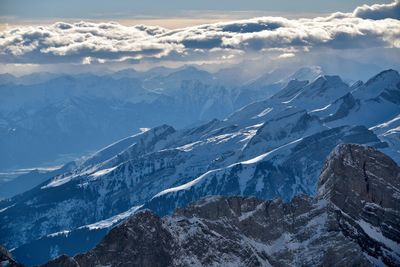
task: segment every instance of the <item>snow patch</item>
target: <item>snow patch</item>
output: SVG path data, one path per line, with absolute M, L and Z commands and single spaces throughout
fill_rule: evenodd
M 332 105 L 330 104 L 328 104 L 328 105 L 322 108 L 316 109 L 313 110 L 308 113 L 313 113 L 323 111 L 327 109 Z
M 400 243 L 398 243 L 388 238 L 383 235 L 379 228 L 375 227 L 361 219 L 356 221 L 358 224 L 367 235 L 373 239 L 383 244 L 387 247 L 391 249 L 393 251 L 398 254 L 400 254 Z
M 263 160 L 265 158 L 271 154 L 281 149 L 296 143 L 300 142 L 303 138 L 300 138 L 284 145 L 274 149 L 268 152 L 251 159 L 246 161 L 240 162 L 243 164 L 253 164 Z
M 51 181 L 46 185 L 41 187 L 41 189 L 44 189 L 53 187 L 57 187 L 69 182 L 70 181 L 75 178 L 79 176 L 76 175 L 69 175 L 62 178 L 56 178 Z
M 108 228 L 112 226 L 135 213 L 136 211 L 140 209 L 143 205 L 138 205 L 140 206 L 135 206 L 124 212 L 116 215 L 107 219 L 91 224 L 79 228 L 87 228 L 90 230 L 101 229 Z
M 14 206 L 16 205 L 14 203 L 13 205 L 6 207 L 2 209 L 0 209 L 0 213 L 1 213 Z
M 152 129 L 150 128 L 139 128 L 139 131 L 142 133 L 146 132 Z
M 110 168 L 101 170 L 100 170 L 92 174 L 91 176 L 96 177 L 102 176 L 111 172 L 117 168 L 115 167 Z
M 273 110 L 273 108 L 266 108 L 266 109 L 262 111 L 262 112 L 255 116 L 256 117 L 261 118 L 259 117 L 263 117 L 265 116 Z
M 222 170 L 220 169 L 213 169 L 215 170 L 211 170 L 203 174 L 197 178 L 185 184 L 175 187 L 164 190 L 155 195 L 152 199 L 156 198 L 169 193 L 177 192 L 183 190 L 185 190 L 193 186 L 199 182 L 203 179 L 210 174 Z

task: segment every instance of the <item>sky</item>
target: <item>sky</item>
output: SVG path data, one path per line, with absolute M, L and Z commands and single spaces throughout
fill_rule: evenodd
M 242 18 L 248 18 L 252 16 L 270 15 L 290 17 L 307 16 L 313 16 L 320 14 L 338 12 L 352 12 L 357 6 L 374 4 L 375 0 L 335 0 L 305 0 L 301 1 L 285 0 L 248 0 L 244 1 L 230 0 L 204 0 L 200 1 L 174 0 L 151 0 L 146 1 L 140 0 L 54 0 L 0 0 L 0 16 L 2 24 L 39 23 L 60 20 L 66 21 L 73 20 L 112 20 L 130 24 L 138 22 L 148 22 L 145 24 L 157 24 L 164 27 L 180 27 L 202 22 L 214 22 L 224 20 Z M 380 3 L 390 3 L 390 0 L 381 0 Z
M 382 68 L 400 66 L 400 0 L 382 1 L 378 3 L 370 1 L 314 1 L 262 0 L 230 1 L 223 0 L 183 1 L 179 0 L 161 1 L 109 1 L 105 0 L 85 1 L 70 0 L 66 1 L 48 0 L 25 1 L 19 0 L 1 0 L 0 16 L 3 26 L 0 30 L 0 72 L 31 72 L 45 69 L 58 70 L 85 68 L 96 69 L 100 68 L 119 69 L 131 67 L 140 68 L 159 66 L 177 66 L 185 64 L 214 64 L 227 65 L 250 60 L 259 60 L 273 65 L 280 62 L 287 63 L 294 60 L 300 61 L 313 58 L 323 60 L 340 57 L 363 64 L 374 64 Z

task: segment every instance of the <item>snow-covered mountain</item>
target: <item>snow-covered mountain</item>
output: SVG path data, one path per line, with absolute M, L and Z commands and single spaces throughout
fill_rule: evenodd
M 352 91 L 340 98 L 332 104 L 328 105 L 321 109 L 313 111 L 319 116 L 323 118 L 327 125 L 333 126 L 345 124 L 362 124 L 371 127 L 385 121 L 385 119 L 391 119 L 399 113 L 400 101 L 400 96 L 399 83 L 395 83 L 400 79 L 399 72 L 392 70 L 388 70 L 377 75 L 364 84 L 358 84 Z
M 230 195 L 253 196 L 263 199 L 281 198 L 288 202 L 298 194 L 317 195 L 317 181 L 324 160 L 337 145 L 344 143 L 354 143 L 368 145 L 382 150 L 397 159 L 399 145 L 395 138 L 389 139 L 387 133 L 397 128 L 396 119 L 400 113 L 400 105 L 395 105 L 394 98 L 400 91 L 400 75 L 395 71 L 391 70 L 380 73 L 367 82 L 349 86 L 336 76 L 321 76 L 311 82 L 291 81 L 287 86 L 270 98 L 247 105 L 223 120 L 216 119 L 195 127 L 179 130 L 167 125 L 158 126 L 115 143 L 96 153 L 72 170 L 56 176 L 30 191 L 0 203 L 0 242 L 8 248 L 14 248 L 15 255 L 25 263 L 40 263 L 59 253 L 74 253 L 85 250 L 92 245 L 112 227 L 138 207 L 147 207 L 161 215 L 170 213 L 175 209 L 209 195 Z M 361 106 L 372 105 L 375 113 L 380 114 L 379 120 L 374 118 L 373 125 L 350 104 L 352 97 Z M 331 119 L 339 108 L 329 113 L 328 109 L 343 105 L 351 110 Z M 71 240 L 90 240 L 82 247 L 71 250 Z M 35 247 L 37 254 L 19 258 L 30 247 Z M 378 96 L 381 106 L 369 100 Z M 40 242 L 47 244 L 41 252 L 37 246 Z M 97 224 L 95 233 L 89 225 Z M 394 104 L 388 108 L 387 104 L 389 100 Z M 92 234 L 97 238 L 83 238 Z
M 176 210 L 173 215 L 161 218 L 148 210 L 143 211 L 130 217 L 127 221 L 113 229 L 95 248 L 86 253 L 72 257 L 62 256 L 44 265 L 48 267 L 57 266 L 119 266 L 128 264 L 132 266 L 331 266 L 397 266 L 400 262 L 400 219 L 399 215 L 400 177 L 400 168 L 387 156 L 371 148 L 355 145 L 340 145 L 330 155 L 326 161 L 318 182 L 318 193 L 314 199 L 303 195 L 295 197 L 291 202 L 285 203 L 279 199 L 264 201 L 254 198 L 212 196 L 195 202 L 184 208 Z

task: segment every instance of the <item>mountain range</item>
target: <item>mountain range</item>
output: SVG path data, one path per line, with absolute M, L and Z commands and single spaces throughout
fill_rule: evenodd
M 318 181 L 318 194 L 313 198 L 303 195 L 296 196 L 288 204 L 279 199 L 265 201 L 252 197 L 234 197 L 212 196 L 197 201 L 184 208 L 176 210 L 173 215 L 161 218 L 149 210 L 144 210 L 132 216 L 123 223 L 111 230 L 95 248 L 86 253 L 72 257 L 62 256 L 44 265 L 48 267 L 57 266 L 151 266 L 386 266 L 395 266 L 400 264 L 400 208 L 398 204 L 400 194 L 400 167 L 387 156 L 371 148 L 357 145 L 339 145 L 327 158 Z
M 42 264 L 61 254 L 71 255 L 90 250 L 111 230 L 110 235 L 136 220 L 146 225 L 154 223 L 162 228 L 160 234 L 164 233 L 163 222 L 156 216 L 140 210 L 148 209 L 160 216 L 169 215 L 175 210 L 208 196 L 241 196 L 245 198 L 211 198 L 204 207 L 214 207 L 230 201 L 235 202 L 238 210 L 232 216 L 241 216 L 242 205 L 257 211 L 256 206 L 277 205 L 284 210 L 297 207 L 297 202 L 307 212 L 335 217 L 332 222 L 347 224 L 357 221 L 359 226 L 376 227 L 371 218 L 363 217 L 357 207 L 351 222 L 345 220 L 346 208 L 321 185 L 324 175 L 319 173 L 325 168 L 324 161 L 337 146 L 344 143 L 367 145 L 383 152 L 399 163 L 400 74 L 394 70 L 386 70 L 366 81 L 349 85 L 338 76 L 320 75 L 311 81 L 289 80 L 282 82 L 283 88 L 261 101 L 251 102 L 222 119 L 214 119 L 196 126 L 179 129 L 166 124 L 149 129 L 115 142 L 82 161 L 75 162 L 73 167 L 50 178 L 31 190 L 0 202 L 0 242 L 10 249 L 17 260 L 27 265 Z M 396 262 L 398 252 L 390 254 L 387 246 L 378 248 L 380 254 L 364 253 L 364 248 L 354 247 L 359 253 L 354 259 L 356 263 L 371 262 L 372 258 L 385 263 L 386 259 Z M 254 244 L 247 243 L 249 256 L 259 263 L 278 261 L 280 250 L 266 252 L 262 255 L 253 250 Z M 319 206 L 320 200 L 335 204 L 342 213 L 343 220 L 334 216 L 333 205 Z M 359 153 L 372 153 L 374 157 L 384 157 L 378 152 L 364 151 L 358 146 L 354 146 Z M 392 167 L 393 179 L 398 182 L 398 167 Z M 352 230 L 340 228 L 339 232 L 349 236 Z M 365 170 L 369 177 L 375 177 L 376 170 Z M 166 251 L 170 257 L 182 251 L 179 244 L 177 252 Z M 282 202 L 266 202 L 262 200 L 280 198 Z M 175 215 L 171 219 L 171 227 L 178 225 Z M 181 85 L 187 84 L 186 91 L 194 81 L 183 81 Z M 333 238 L 345 247 L 347 241 Z M 385 233 L 391 241 L 396 233 Z M 337 251 L 332 251 L 332 259 L 341 254 Z M 218 104 L 209 106 L 211 115 Z M 368 225 L 359 224 L 358 218 L 362 218 Z M 323 264 L 323 259 L 316 256 L 315 261 Z M 180 226 L 175 230 L 185 232 L 184 226 Z M 253 236 L 249 235 L 246 242 L 253 242 Z M 303 226 L 313 221 L 300 225 L 306 233 L 308 228 Z M 370 202 L 380 204 L 375 196 Z M 280 231 L 284 242 L 287 235 Z M 339 146 L 340 152 L 349 148 Z M 289 258 L 288 262 L 302 263 Z M 395 214 L 388 221 L 397 220 Z M 232 228 L 237 219 L 232 217 Z M 358 190 L 360 185 L 354 185 L 354 190 Z M 245 197 L 254 197 L 261 200 L 249 199 Z M 267 237 L 263 242 L 273 241 Z M 266 218 L 257 216 L 253 220 Z M 329 158 L 336 158 L 334 152 Z M 297 197 L 303 194 L 311 197 Z M 221 100 L 221 94 L 215 98 Z M 301 232 L 291 232 L 296 235 Z
M 130 70 L 104 74 L 61 74 L 41 73 L 17 77 L 7 74 L 0 75 L 0 170 L 8 171 L 20 168 L 28 168 L 40 166 L 53 166 L 94 151 L 103 146 L 139 131 L 139 128 L 149 128 L 165 123 L 177 128 L 192 126 L 214 118 L 222 119 L 237 109 L 257 100 L 268 97 L 285 85 L 287 79 L 296 78 L 314 78 L 323 72 L 319 67 L 307 67 L 293 73 L 281 70 L 279 75 L 275 72 L 265 74 L 250 81 L 243 80 L 234 84 L 222 74 L 209 72 L 189 66 L 178 69 L 159 68 L 145 72 Z

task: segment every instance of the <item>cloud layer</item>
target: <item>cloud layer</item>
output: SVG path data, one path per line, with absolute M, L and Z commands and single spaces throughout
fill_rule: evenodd
M 206 58 L 215 58 L 226 59 L 243 56 L 249 53 L 279 53 L 283 59 L 288 55 L 293 56 L 299 51 L 308 51 L 324 49 L 337 49 L 391 47 L 400 48 L 400 21 L 394 18 L 399 18 L 399 0 L 392 4 L 386 5 L 359 6 L 352 14 L 335 13 L 330 16 L 311 19 L 287 19 L 280 17 L 264 17 L 226 23 L 211 24 L 172 30 L 159 27 L 153 27 L 141 25 L 129 27 L 112 22 L 106 23 L 93 23 L 89 22 L 67 23 L 60 22 L 52 25 L 32 27 L 27 26 L 5 31 L 0 33 L 0 63 L 32 63 L 36 64 L 51 63 L 84 63 L 129 62 L 136 63 L 145 61 L 172 60 L 182 61 Z
M 399 20 L 400 18 L 400 0 L 396 0 L 392 3 L 388 4 L 377 4 L 370 6 L 366 5 L 356 8 L 354 12 L 353 13 L 354 16 L 359 17 L 365 19 L 382 20 L 380 19 L 390 18 Z

